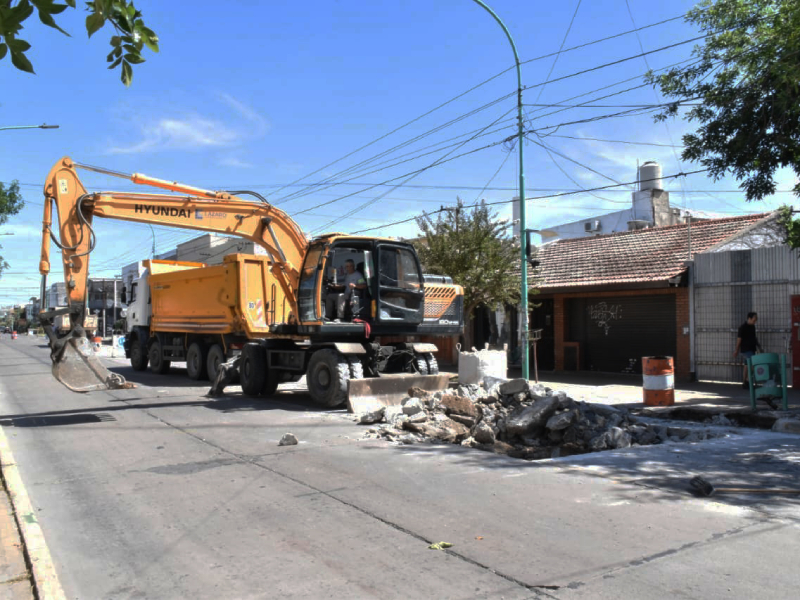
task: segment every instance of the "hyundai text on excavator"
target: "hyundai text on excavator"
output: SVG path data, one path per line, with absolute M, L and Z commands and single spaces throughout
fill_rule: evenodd
M 44 188 L 45 201 L 40 269 L 43 298 L 50 266 L 50 240 L 61 249 L 68 306 L 39 313 L 50 342 L 54 376 L 74 392 L 131 387 L 120 375 L 108 371 L 93 354 L 84 329 L 90 254 L 96 245 L 93 216 L 213 232 L 251 240 L 263 248 L 266 256 L 232 254 L 219 266 L 171 261 L 145 261 L 146 273 L 137 281 L 139 291 L 132 289 L 125 348 L 134 369 L 165 372 L 172 361 L 186 361 L 190 377 L 215 376 L 223 361 L 234 366 L 246 394 L 270 396 L 281 382 L 297 381 L 305 374 L 311 398 L 321 405 L 336 406 L 347 402 L 350 410 L 371 403 L 394 404 L 412 386 L 433 391 L 447 387 L 448 377 L 438 373 L 434 344 L 416 342 L 416 336 L 458 335 L 463 330 L 463 291 L 459 286 L 425 280 L 413 245 L 388 239 L 329 234 L 309 240 L 287 214 L 253 191 L 211 191 L 137 174 L 131 175 L 76 163 L 66 156 L 50 170 Z M 174 193 L 87 192 L 76 173 L 79 167 Z M 51 321 L 62 314 L 69 314 L 71 328 L 56 334 Z M 343 278 L 357 270 L 359 284 L 345 288 Z M 243 200 L 236 195 L 253 195 L 257 201 Z M 58 219 L 53 226 L 53 205 Z

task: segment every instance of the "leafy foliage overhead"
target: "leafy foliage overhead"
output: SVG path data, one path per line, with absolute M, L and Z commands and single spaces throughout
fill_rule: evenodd
M 684 136 L 683 159 L 703 164 L 715 180 L 730 172 L 739 180 L 748 200 L 761 199 L 775 192 L 775 171 L 786 166 L 800 174 L 800 2 L 792 0 L 705 0 L 687 14 L 687 19 L 708 35 L 704 44 L 694 49 L 695 62 L 660 75 L 648 74 L 648 80 L 670 99 L 677 101 L 656 117 L 662 120 L 678 114 L 679 102 L 692 99 L 700 102 L 684 114 L 684 118 L 696 124 L 696 131 Z M 793 190 L 800 195 L 800 184 Z
M 152 30 L 145 26 L 141 12 L 136 9 L 132 0 L 92 0 L 85 3 L 88 14 L 85 24 L 89 38 L 109 22 L 116 33 L 110 38 L 111 51 L 106 58 L 110 69 L 120 68 L 122 81 L 127 87 L 131 84 L 133 75 L 132 66 L 146 61 L 141 54 L 145 46 L 154 52 L 158 52 L 158 37 Z M 34 74 L 34 68 L 26 53 L 33 46 L 21 37 L 25 22 L 36 11 L 41 22 L 68 36 L 71 35 L 59 26 L 54 17 L 69 8 L 76 9 L 76 0 L 64 0 L 64 5 L 53 0 L 0 0 L 0 61 L 10 54 L 11 63 L 19 70 Z

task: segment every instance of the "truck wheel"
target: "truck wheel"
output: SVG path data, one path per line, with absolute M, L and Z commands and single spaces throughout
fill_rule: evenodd
M 169 372 L 171 364 L 170 360 L 165 360 L 160 342 L 156 339 L 151 345 L 148 353 L 149 357 L 150 368 L 153 373 L 160 374 L 165 374 Z
M 193 380 L 202 380 L 207 379 L 207 367 L 206 363 L 207 357 L 205 348 L 202 344 L 194 342 L 190 345 L 187 352 L 186 359 L 188 377 Z
M 310 394 L 315 403 L 328 407 L 335 407 L 345 402 L 347 398 L 348 381 L 350 376 L 350 368 L 348 362 L 336 350 L 324 349 L 315 352 L 310 359 L 307 374 L 307 383 Z
M 277 390 L 278 386 L 280 382 L 279 374 L 275 371 L 271 371 L 267 368 L 264 385 L 261 391 L 261 396 L 269 397 L 275 394 Z
M 427 365 L 428 375 L 439 375 L 439 370 L 438 361 L 432 353 L 426 353 L 424 356 Z
M 214 344 L 209 349 L 206 361 L 208 378 L 213 382 L 215 381 L 219 370 L 219 365 L 225 361 L 225 355 L 222 347 L 218 344 Z
M 266 356 L 264 348 L 256 344 L 247 344 L 242 348 L 241 358 L 239 364 L 239 373 L 241 386 L 244 393 L 250 396 L 256 396 L 260 394 L 264 388 L 266 377 Z
M 131 345 L 130 360 L 132 368 L 136 371 L 144 371 L 148 365 L 148 356 L 146 351 L 139 339 L 134 339 Z

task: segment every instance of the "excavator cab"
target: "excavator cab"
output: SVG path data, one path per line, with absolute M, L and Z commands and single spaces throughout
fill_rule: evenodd
M 311 243 L 301 272 L 298 299 L 300 324 L 340 324 L 362 321 L 370 324 L 372 333 L 377 335 L 404 332 L 422 323 L 424 318 L 424 289 L 421 268 L 415 252 L 409 244 L 364 238 L 324 238 Z

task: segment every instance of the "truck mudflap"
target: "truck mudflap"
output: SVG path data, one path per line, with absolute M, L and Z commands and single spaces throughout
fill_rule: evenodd
M 54 377 L 72 391 L 79 392 L 85 392 L 116 389 L 126 389 L 135 388 L 134 384 L 126 382 L 125 378 L 108 370 L 99 360 L 86 337 L 81 336 L 60 340 L 64 344 L 59 344 L 60 348 L 54 348 L 51 357 L 53 361 L 52 372 Z
M 397 374 L 388 374 L 383 376 L 358 379 L 350 379 L 348 383 L 348 390 L 347 407 L 349 412 L 358 413 L 373 409 L 377 406 L 390 406 L 399 405 L 402 400 L 408 396 L 408 390 L 413 387 L 432 392 L 448 389 L 450 374 L 429 375 Z

